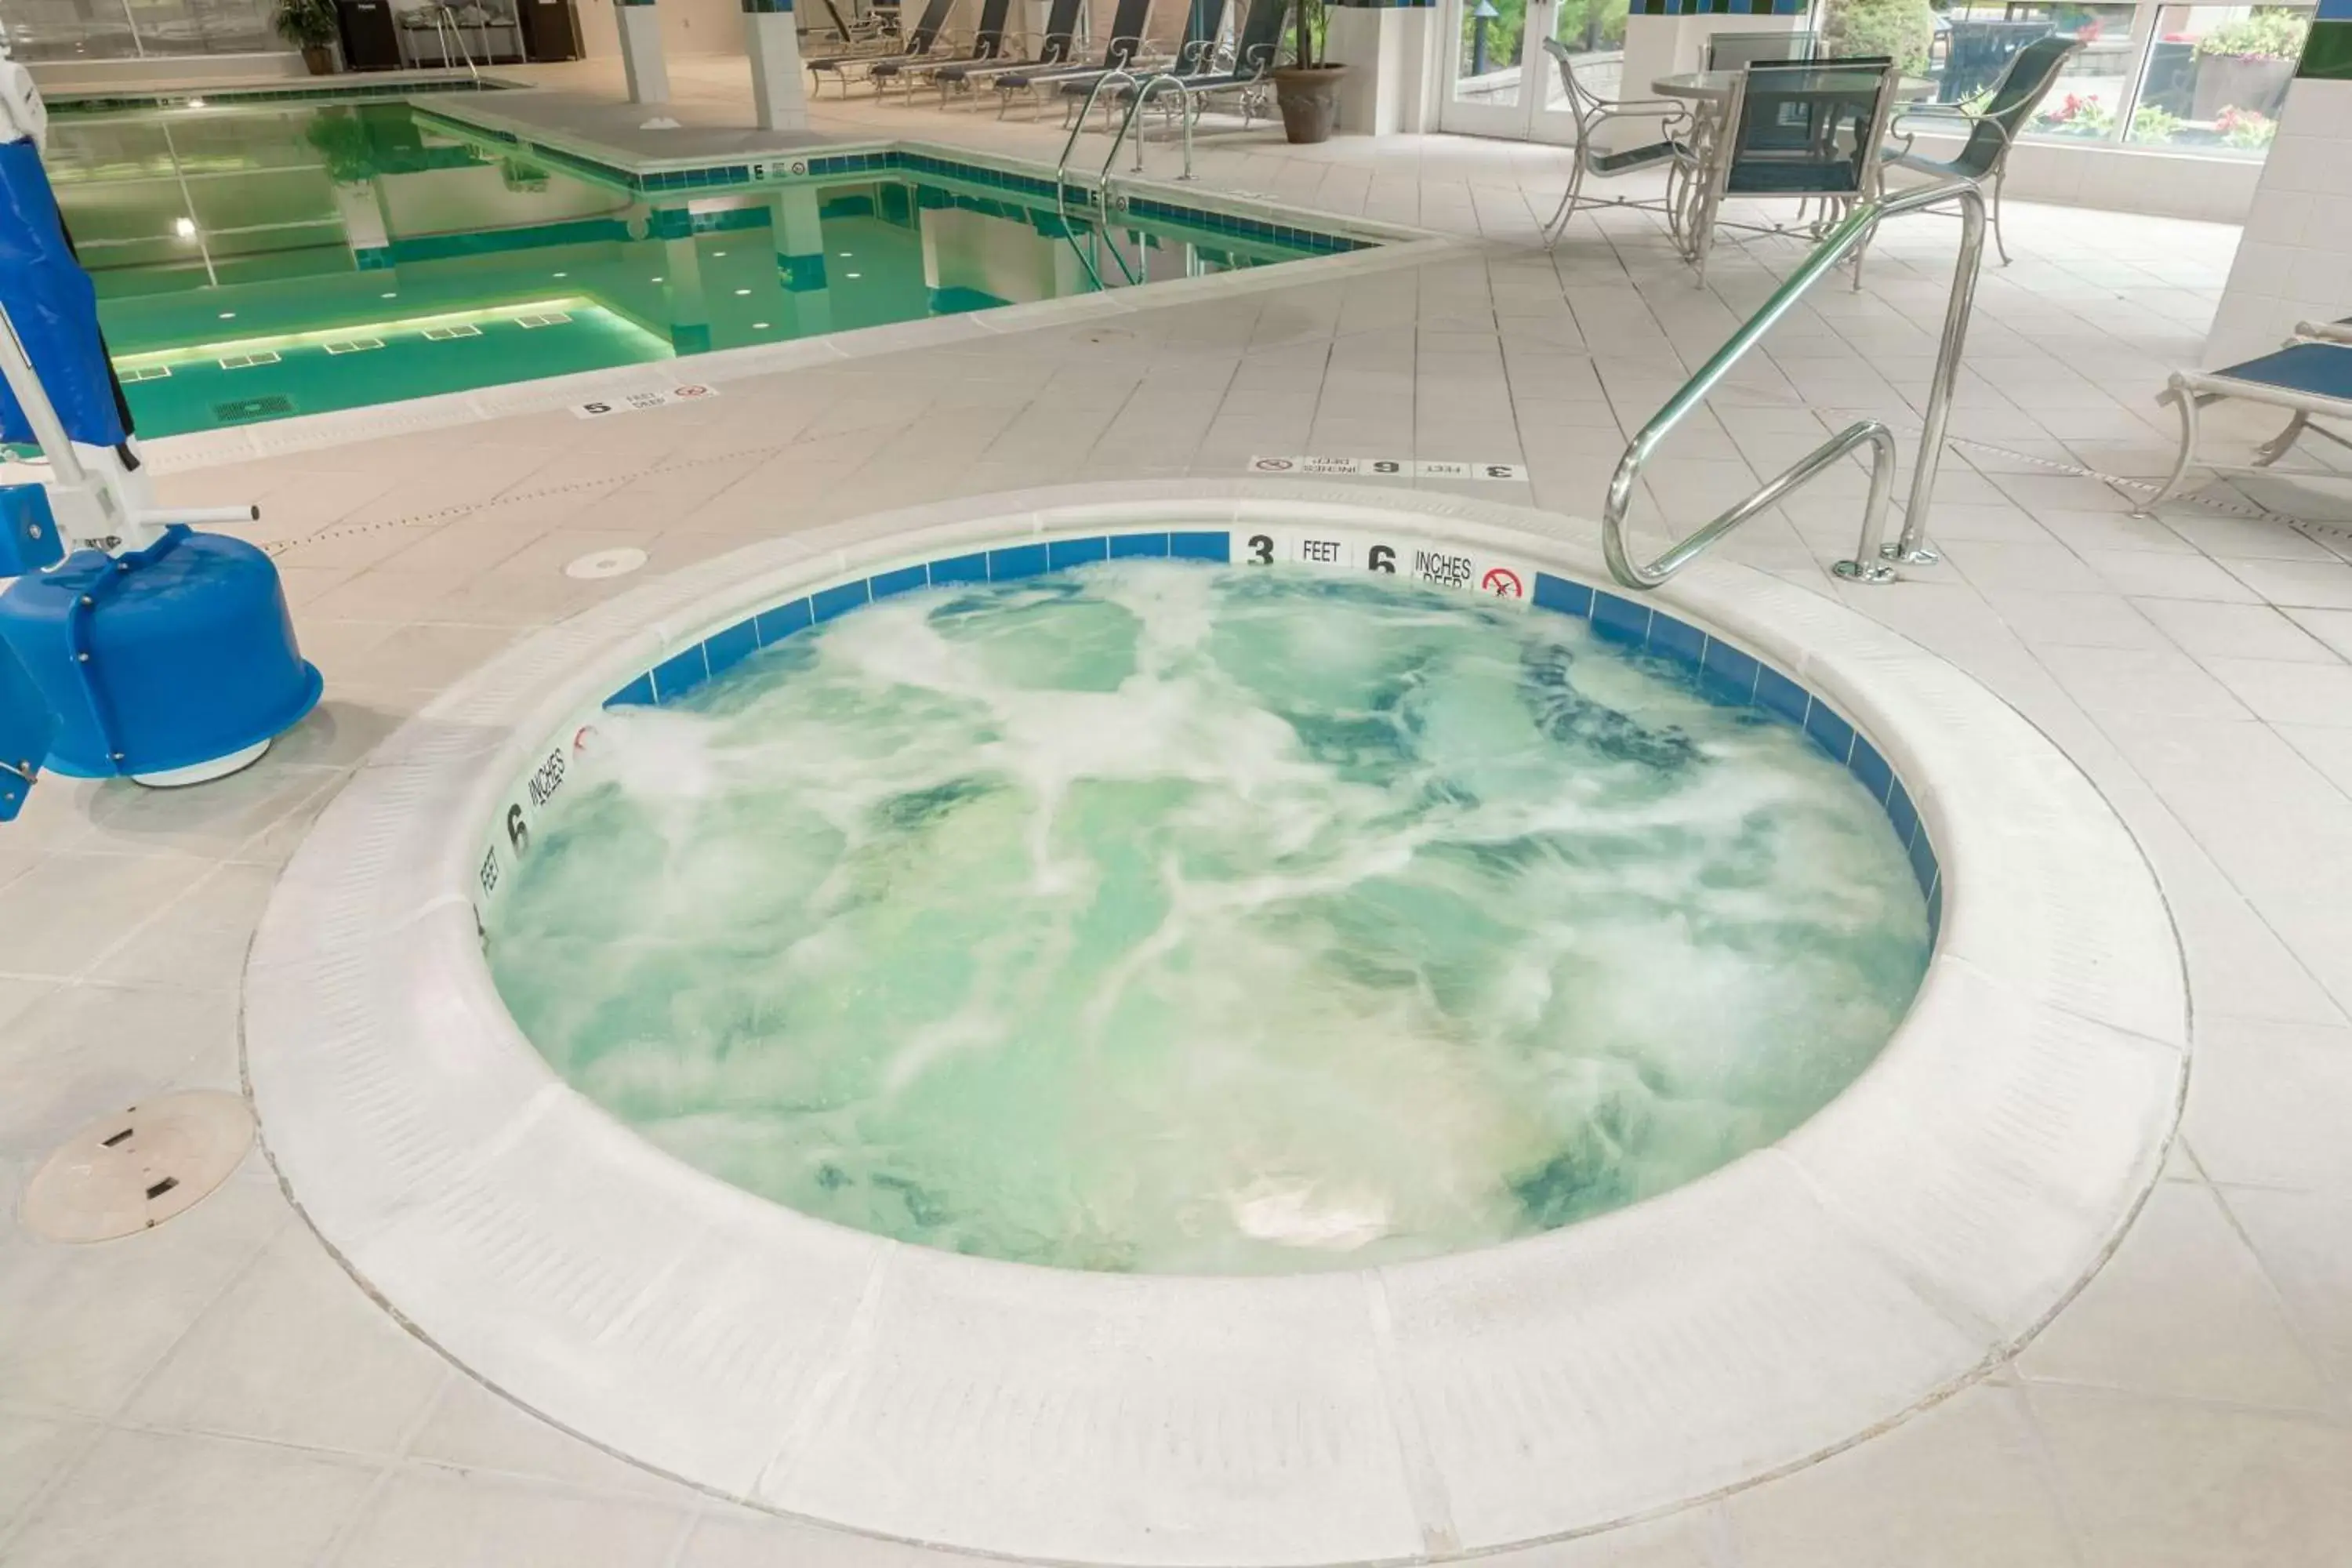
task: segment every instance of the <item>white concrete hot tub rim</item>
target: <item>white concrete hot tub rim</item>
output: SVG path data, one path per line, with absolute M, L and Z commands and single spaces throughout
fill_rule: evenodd
M 1150 526 L 1373 528 L 1491 551 L 1605 585 L 1590 524 L 1461 498 L 1288 481 L 1190 481 L 1071 487 L 931 505 L 764 543 L 678 571 L 519 644 L 440 697 L 367 760 L 289 863 L 257 934 L 246 983 L 246 1066 L 268 1148 L 293 1199 L 361 1282 L 460 1365 L 550 1421 L 663 1472 L 747 1504 L 901 1539 L 1028 1559 L 1149 1564 L 1297 1564 L 1414 1559 L 1581 1532 L 1679 1506 L 1833 1452 L 1979 1375 L 2037 1330 L 2103 1262 L 2157 1174 L 2186 1080 L 2187 1001 L 2179 946 L 2156 882 L 2123 822 L 2049 740 L 1951 665 L 1819 594 L 1730 564 L 1700 567 L 1654 597 L 1831 700 L 1874 742 L 1911 793 L 1944 868 L 1942 935 L 1913 1010 L 1875 1063 L 1833 1103 L 1783 1141 L 1663 1196 L 1537 1238 L 1381 1270 L 1252 1279 L 1087 1275 L 957 1257 L 836 1227 L 739 1191 L 656 1150 L 559 1080 L 519 1032 L 488 980 L 468 895 L 486 825 L 546 741 L 589 703 L 719 626 L 824 582 L 954 548 Z

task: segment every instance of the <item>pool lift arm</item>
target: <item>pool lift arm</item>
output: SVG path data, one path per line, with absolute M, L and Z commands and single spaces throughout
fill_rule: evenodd
M 317 702 L 320 678 L 299 655 L 276 569 L 256 546 L 224 535 L 193 533 L 190 524 L 253 521 L 257 508 L 173 508 L 158 502 L 100 332 L 93 286 L 73 256 L 39 157 L 47 114 L 25 68 L 0 57 L 0 443 L 38 447 L 39 460 L 0 463 L 0 581 L 15 580 L 0 596 L 0 823 L 15 817 L 42 767 L 81 776 L 125 776 L 160 785 L 198 783 L 245 767 Z

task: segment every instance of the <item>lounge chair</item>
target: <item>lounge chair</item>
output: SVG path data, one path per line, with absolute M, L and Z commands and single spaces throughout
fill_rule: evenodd
M 907 35 L 905 49 L 897 55 L 844 54 L 810 59 L 804 62 L 813 76 L 812 97 L 820 89 L 823 75 L 830 72 L 841 85 L 842 97 L 847 95 L 853 69 L 869 73 L 874 66 L 887 60 L 907 61 L 929 58 L 956 0 L 929 0 L 916 27 Z
M 1287 0 L 1254 0 L 1245 15 L 1234 58 L 1229 69 L 1184 79 L 1189 102 L 1196 119 L 1211 98 L 1238 96 L 1245 129 L 1262 108 L 1289 11 Z
M 835 0 L 821 0 L 829 16 L 835 41 L 822 47 L 827 58 L 846 54 L 864 53 L 881 55 L 898 52 L 900 46 L 894 22 L 875 13 L 856 21 L 845 16 Z M 803 58 L 819 53 L 818 47 L 803 42 Z
M 928 79 L 932 73 L 956 64 L 992 60 L 1002 54 L 1009 0 L 983 0 L 980 21 L 968 51 L 959 59 L 888 59 L 877 61 L 868 73 L 878 97 L 887 91 L 887 82 L 896 79 L 903 83 L 906 95 L 910 101 L 918 81 Z
M 1203 78 L 1216 73 L 1214 57 L 1223 31 L 1225 0 L 1189 0 L 1185 35 L 1168 70 L 1181 79 L 1187 76 Z M 1057 90 L 1065 100 L 1065 121 L 1080 108 L 1107 72 L 1088 71 L 1060 79 Z M 1131 99 L 1140 84 L 1122 88 L 1105 102 L 1106 111 Z
M 2262 472 L 2342 479 L 2352 479 L 2352 474 L 2327 468 L 2279 469 L 2273 467 L 2306 431 L 2350 448 L 2352 440 L 2311 422 L 2315 417 L 2352 421 L 2352 319 L 2331 323 L 2300 322 L 2293 338 L 2278 351 L 2213 372 L 2175 371 L 2159 400 L 2176 403 L 2182 421 L 2181 447 L 2174 469 L 2160 489 L 2136 510 L 2145 517 L 2179 492 L 2194 460 L 2200 435 L 2199 414 L 2206 405 L 2229 398 L 2289 410 L 2292 417 L 2281 432 L 2257 449 L 2254 463 L 2243 465 L 2203 464 L 2209 470 L 2221 474 Z
M 1079 0 L 1053 0 L 1043 38 L 1033 57 L 1021 59 L 944 64 L 938 68 L 932 78 L 940 86 L 942 105 L 953 91 L 969 91 L 977 82 L 987 81 L 1009 71 L 1054 68 L 1069 64 L 1079 14 Z
M 1094 76 L 1108 70 L 1129 68 L 1138 58 L 1144 44 L 1143 32 L 1149 15 L 1151 0 L 1119 0 L 1112 22 L 1112 31 L 1099 66 L 1009 71 L 996 77 L 994 83 L 1000 96 L 999 119 L 1003 116 L 1017 93 L 1050 90 L 1060 81 L 1078 76 Z

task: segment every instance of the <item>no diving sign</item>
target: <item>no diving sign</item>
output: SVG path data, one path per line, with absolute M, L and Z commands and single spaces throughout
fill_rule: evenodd
M 1308 477 L 1414 478 L 1523 482 L 1528 479 L 1526 465 L 1515 462 L 1477 462 L 1460 460 L 1423 460 L 1384 458 L 1347 458 L 1315 456 L 1262 456 L 1250 458 L 1244 469 L 1255 474 Z
M 666 406 L 675 404 L 705 401 L 718 395 L 717 389 L 708 384 L 689 383 L 666 389 L 632 392 L 571 405 L 571 411 L 576 418 L 591 419 Z

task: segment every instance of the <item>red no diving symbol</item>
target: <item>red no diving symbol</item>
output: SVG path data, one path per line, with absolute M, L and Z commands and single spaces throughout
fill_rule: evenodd
M 1483 575 L 1481 590 L 1501 598 L 1521 598 L 1524 594 L 1523 584 L 1516 574 L 1505 568 L 1497 567 L 1489 570 Z

